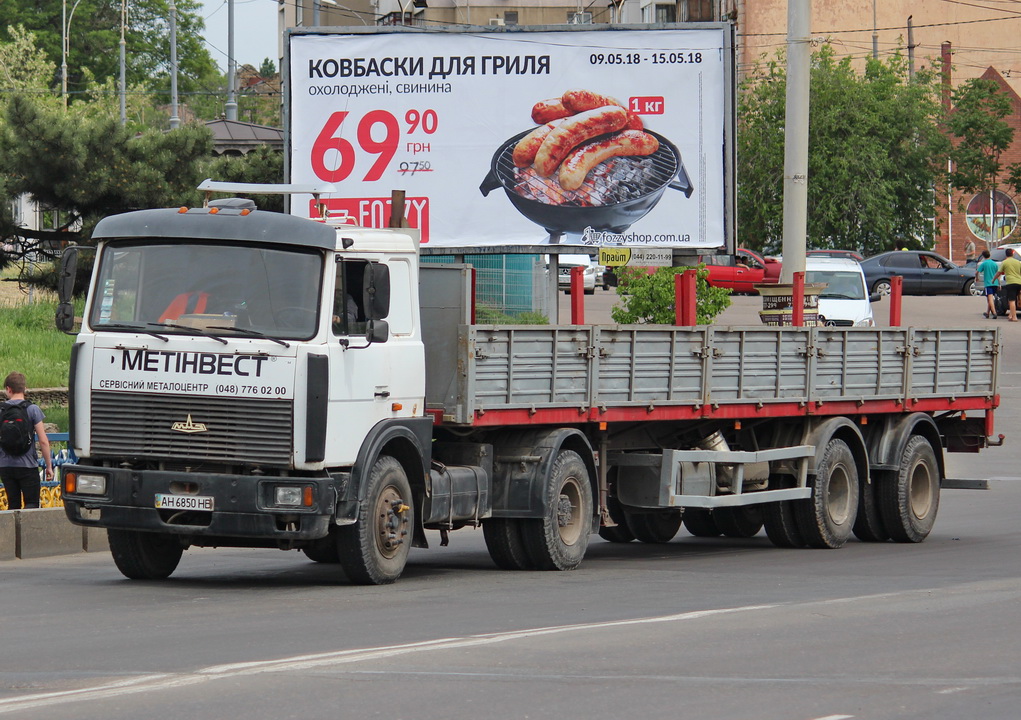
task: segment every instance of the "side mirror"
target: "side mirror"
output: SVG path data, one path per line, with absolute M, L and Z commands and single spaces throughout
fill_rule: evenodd
M 879 302 L 882 298 L 881 293 L 877 292 L 872 292 L 869 296 L 870 303 Z
M 74 318 L 74 307 L 72 303 L 68 302 L 62 302 L 58 304 L 55 317 L 55 324 L 57 329 L 66 334 L 73 334 Z
M 78 257 L 78 249 L 72 246 L 65 249 L 62 255 L 60 271 L 57 284 L 57 292 L 60 303 L 70 303 L 73 295 L 76 273 Z
M 370 262 L 365 267 L 363 274 L 363 307 L 366 318 L 371 321 L 383 319 L 389 315 L 390 303 L 390 279 L 388 266 L 377 262 Z
M 389 332 L 388 323 L 383 320 L 369 320 L 367 323 L 365 338 L 369 344 L 376 343 L 382 343 L 387 341 L 389 337 Z

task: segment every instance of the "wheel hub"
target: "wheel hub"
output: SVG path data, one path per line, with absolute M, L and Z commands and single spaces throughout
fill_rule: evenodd
M 562 541 L 567 545 L 572 545 L 580 539 L 584 530 L 582 526 L 584 519 L 578 515 L 577 508 L 581 508 L 581 500 L 582 494 L 576 478 L 569 478 L 562 487 L 557 500 L 557 520 L 558 530 Z
M 375 515 L 376 519 L 376 541 L 380 554 L 389 559 L 396 556 L 408 533 L 407 527 L 408 521 L 406 512 L 409 508 L 393 486 L 388 486 L 380 495 L 377 503 Z

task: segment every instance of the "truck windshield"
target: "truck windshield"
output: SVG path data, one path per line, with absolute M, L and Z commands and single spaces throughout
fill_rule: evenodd
M 134 328 L 168 333 L 213 332 L 217 335 L 264 335 L 271 338 L 310 339 L 317 331 L 323 257 L 316 251 L 255 245 L 231 245 L 215 243 L 177 242 L 156 243 L 124 241 L 107 245 L 99 259 L 99 271 L 89 318 L 92 328 L 125 331 Z

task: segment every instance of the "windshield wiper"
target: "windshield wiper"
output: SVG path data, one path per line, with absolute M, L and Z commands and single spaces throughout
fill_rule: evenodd
M 860 300 L 865 299 L 861 297 L 844 294 L 827 294 L 820 295 L 824 298 L 839 299 L 843 299 Z
M 205 336 L 213 339 L 223 344 L 229 344 L 228 341 L 214 334 L 210 333 L 199 327 L 193 327 L 172 323 L 146 323 L 146 325 L 153 325 L 163 327 L 169 327 L 184 330 Z
M 262 332 L 247 328 L 224 326 L 207 326 L 211 329 L 228 330 L 269 340 L 281 345 L 286 348 L 290 348 L 290 344 L 280 339 L 268 335 Z
M 145 325 L 122 323 L 103 323 L 94 327 L 100 330 L 106 329 L 123 330 L 142 332 L 150 335 L 165 342 L 169 341 L 167 337 L 159 334 L 150 330 L 146 329 Z M 146 323 L 147 326 L 152 323 Z

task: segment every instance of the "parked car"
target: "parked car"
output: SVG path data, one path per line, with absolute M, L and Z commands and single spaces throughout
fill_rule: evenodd
M 860 253 L 851 250 L 829 249 L 816 249 L 806 251 L 806 258 L 843 258 L 861 262 L 864 258 Z
M 998 246 L 990 251 L 991 255 L 991 259 L 999 263 L 1006 257 L 1005 250 L 1009 248 L 1013 249 L 1017 254 L 1021 249 L 1021 243 L 1006 243 Z
M 847 258 L 826 258 L 808 257 L 806 261 L 806 283 L 826 283 L 819 297 L 819 321 L 826 326 L 848 326 L 870 327 L 875 326 L 871 303 L 880 299 L 879 293 L 870 293 L 867 287 L 865 276 L 860 264 L 855 260 Z
M 707 281 L 710 286 L 727 288 L 736 293 L 756 294 L 755 285 L 765 283 L 778 283 L 781 271 L 781 262 L 773 258 L 765 258 L 759 253 L 739 247 L 735 256 L 723 255 L 701 255 L 699 261 L 706 264 L 709 273 Z
M 563 254 L 558 256 L 558 287 L 566 292 L 570 292 L 571 276 L 571 270 L 575 267 L 584 267 L 583 282 L 584 294 L 593 294 L 597 284 L 607 289 L 604 278 L 604 268 L 596 263 L 590 256 L 582 254 L 574 255 Z
M 861 263 L 870 291 L 886 295 L 890 293 L 892 276 L 903 277 L 902 292 L 906 295 L 964 294 L 982 295 L 984 291 L 975 285 L 975 271 L 973 267 L 962 268 L 936 253 L 928 251 L 896 250 L 876 255 L 865 259 Z

